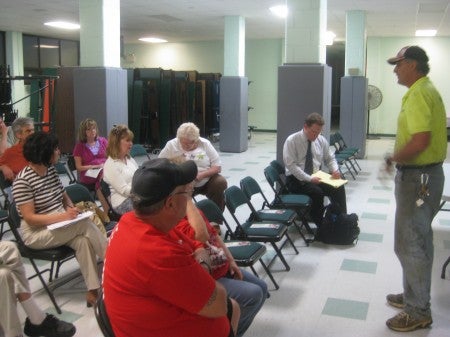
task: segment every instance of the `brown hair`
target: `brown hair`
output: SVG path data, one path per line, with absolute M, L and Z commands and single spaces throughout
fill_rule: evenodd
M 323 118 L 319 113 L 315 112 L 313 112 L 307 116 L 305 120 L 305 124 L 309 127 L 310 127 L 314 124 L 316 124 L 320 126 L 322 126 L 326 123 L 325 122 Z
M 87 118 L 80 123 L 78 133 L 78 138 L 80 142 L 84 143 L 88 142 L 87 141 L 86 131 L 94 127 L 96 130 L 96 139 L 97 139 L 99 131 L 98 128 L 96 121 L 92 119 L 88 118 Z
M 133 132 L 125 125 L 117 125 L 112 128 L 109 134 L 108 139 L 108 145 L 106 149 L 106 154 L 114 159 L 118 159 L 120 151 L 120 142 L 122 139 L 133 140 L 134 136 Z

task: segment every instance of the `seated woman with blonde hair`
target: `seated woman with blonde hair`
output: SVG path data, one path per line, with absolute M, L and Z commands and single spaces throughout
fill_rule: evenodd
M 108 157 L 103 168 L 103 179 L 110 186 L 111 194 L 111 203 L 114 210 L 119 214 L 123 214 L 133 209 L 131 201 L 129 197 L 130 195 L 132 178 L 135 172 L 138 168 L 138 164 L 130 155 L 130 151 L 133 144 L 134 133 L 125 125 L 117 125 L 109 133 L 107 150 L 106 150 Z
M 198 174 L 194 182 L 194 195 L 199 194 L 203 194 L 214 202 L 223 210 L 225 206 L 223 193 L 227 186 L 227 180 L 220 174 L 221 170 L 221 163 L 219 155 L 209 140 L 200 137 L 199 128 L 193 123 L 188 122 L 180 125 L 177 131 L 177 137 L 169 141 L 161 151 L 158 157 L 171 159 L 179 156 L 183 156 L 188 160 L 192 160 L 196 163 L 198 170 Z

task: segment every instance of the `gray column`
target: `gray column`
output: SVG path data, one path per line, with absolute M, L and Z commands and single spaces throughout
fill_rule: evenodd
M 346 11 L 346 37 L 345 60 L 345 75 L 352 75 L 365 76 L 366 72 L 366 15 L 365 11 L 354 10 L 354 11 Z M 349 73 L 349 69 L 353 69 L 351 73 Z

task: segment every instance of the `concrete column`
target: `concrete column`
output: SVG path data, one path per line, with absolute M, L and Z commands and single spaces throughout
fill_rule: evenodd
M 245 19 L 240 16 L 225 16 L 224 41 L 224 76 L 245 76 Z
M 345 60 L 345 72 L 346 76 L 353 75 L 366 76 L 366 70 L 366 15 L 365 11 L 356 10 L 346 11 L 346 37 Z M 353 69 L 352 74 L 349 73 L 349 69 Z
M 80 32 L 80 66 L 85 67 L 96 67 L 100 66 L 109 67 L 120 67 L 120 0 L 79 0 Z
M 285 51 L 286 63 L 326 63 L 326 50 L 325 39 L 327 15 L 327 0 L 287 0 L 288 14 L 285 27 Z
M 22 32 L 16 32 L 6 31 L 6 63 L 10 68 L 10 76 L 24 76 L 23 70 L 24 68 L 23 59 L 23 47 Z M 26 96 L 27 94 L 23 80 L 15 80 L 10 82 L 12 91 L 11 96 L 11 100 L 13 103 Z M 13 110 L 18 110 L 20 118 L 28 115 L 30 108 L 30 104 L 29 99 L 26 99 L 13 106 Z

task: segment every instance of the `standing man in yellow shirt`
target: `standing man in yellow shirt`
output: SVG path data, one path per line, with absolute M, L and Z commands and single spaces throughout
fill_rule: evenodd
M 387 295 L 387 303 L 404 311 L 385 322 L 390 329 L 404 332 L 427 327 L 432 324 L 430 300 L 431 275 L 434 249 L 431 222 L 438 211 L 443 190 L 444 178 L 442 164 L 446 157 L 447 148 L 446 113 L 441 96 L 427 76 L 429 72 L 428 57 L 425 51 L 417 46 L 408 46 L 401 49 L 396 56 L 387 60 L 388 64 L 395 65 L 394 72 L 398 78 L 398 83 L 409 88 L 402 100 L 401 110 L 398 119 L 397 132 L 394 150 L 394 154 L 386 159 L 387 170 L 391 169 L 394 162 L 397 169 L 395 180 L 396 211 L 395 218 L 395 252 L 401 264 L 403 272 L 403 293 Z

